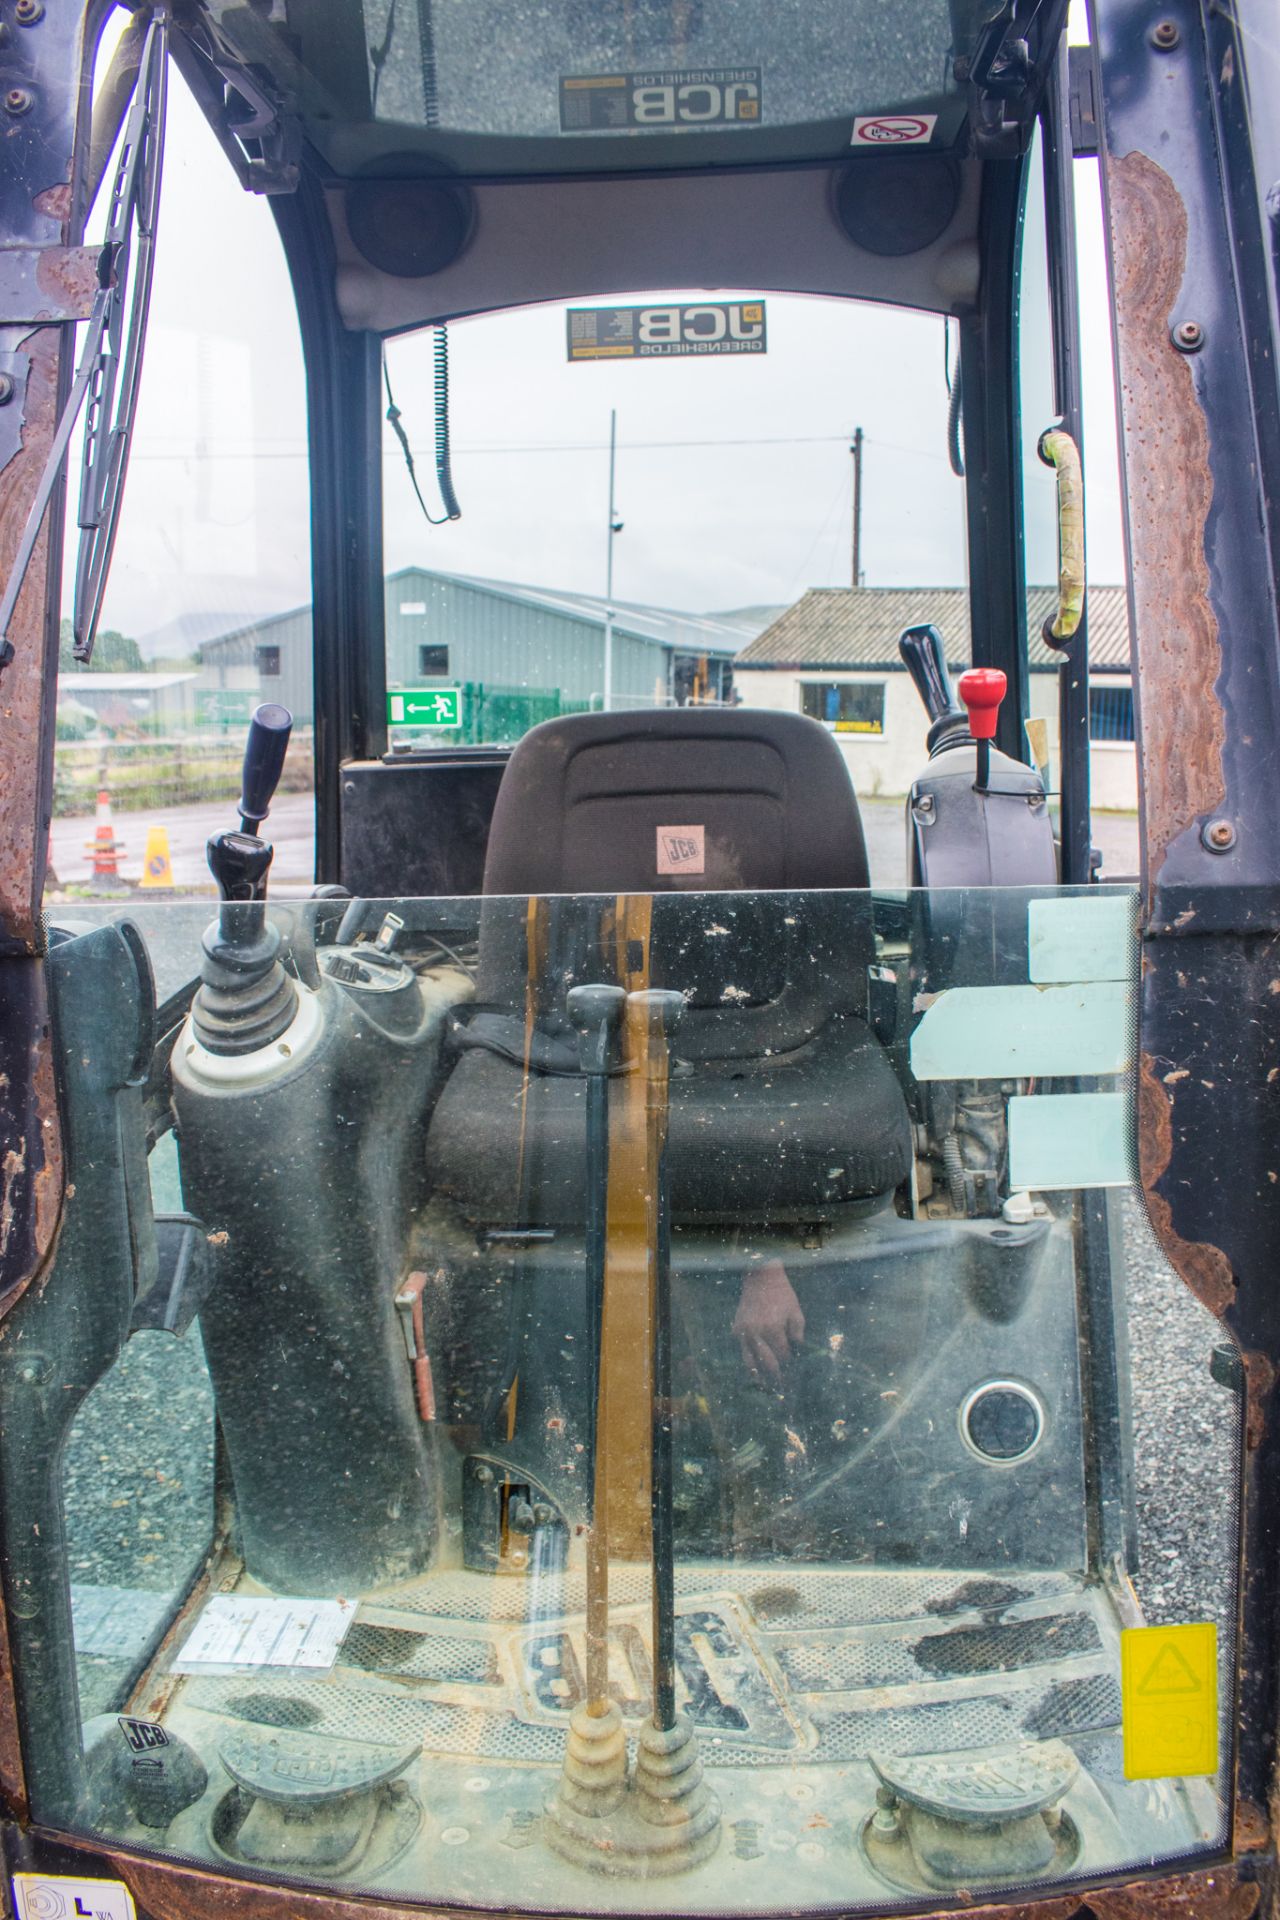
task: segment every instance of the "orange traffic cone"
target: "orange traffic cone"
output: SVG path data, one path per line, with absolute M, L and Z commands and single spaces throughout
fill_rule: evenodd
M 124 849 L 124 844 L 116 839 L 112 817 L 109 791 L 104 787 L 99 790 L 97 798 L 95 834 L 93 840 L 85 843 L 88 857 L 92 863 L 90 889 L 97 892 L 118 892 L 123 885 L 118 856 Z

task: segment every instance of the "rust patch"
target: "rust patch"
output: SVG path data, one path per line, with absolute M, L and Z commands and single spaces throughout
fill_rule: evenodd
M 52 715 L 42 744 L 42 706 L 54 698 L 53 676 L 45 671 L 45 617 L 50 589 L 49 519 L 47 514 L 9 632 L 16 655 L 0 676 L 0 719 L 7 745 L 4 782 L 0 784 L 0 930 L 34 953 L 50 823 L 49 802 L 53 740 Z M 22 451 L 0 470 L 0 579 L 11 567 L 56 428 L 56 395 L 63 329 L 40 329 L 22 343 L 29 359 Z
M 1259 1446 L 1265 1432 L 1267 1412 L 1266 1406 L 1277 1377 L 1277 1368 L 1266 1353 L 1253 1351 L 1242 1354 L 1246 1400 L 1245 1439 L 1246 1451 L 1252 1452 Z
M 13 1279 L 0 1302 L 0 1321 L 7 1315 L 34 1279 L 41 1287 L 52 1269 L 52 1259 L 65 1189 L 65 1164 L 49 1024 L 46 978 L 41 970 L 39 985 L 40 998 L 34 1009 L 36 1029 L 30 1043 L 31 1070 L 30 1091 L 35 1122 L 23 1137 L 20 1147 L 10 1147 L 0 1159 L 0 1256 L 4 1255 L 17 1214 L 28 1209 L 32 1212 L 30 1269 Z M 12 1191 L 21 1179 L 25 1190 Z M 31 1151 L 38 1138 L 39 1151 Z
M 23 1821 L 27 1819 L 29 1810 L 19 1730 L 19 1722 L 4 1601 L 0 1593 L 0 1801 L 9 1815 Z
M 1120 157 L 1104 154 L 1116 285 L 1117 334 L 1132 556 L 1136 665 L 1140 679 L 1140 768 L 1148 879 L 1158 873 L 1169 845 L 1201 816 L 1217 811 L 1225 794 L 1222 757 L 1226 721 L 1215 688 L 1221 665 L 1218 623 L 1210 604 L 1205 532 L 1212 495 L 1208 433 L 1189 360 L 1170 343 L 1169 328 L 1184 277 L 1187 239 L 1186 211 L 1171 177 L 1144 152 Z
M 1208 1309 L 1220 1320 L 1234 1303 L 1236 1287 L 1232 1267 L 1226 1255 L 1211 1243 L 1184 1241 L 1173 1228 L 1170 1204 L 1157 1190 L 1157 1183 L 1169 1165 L 1172 1154 L 1172 1105 L 1174 1096 L 1162 1081 L 1153 1058 L 1144 1052 L 1141 1058 L 1138 1097 L 1138 1137 L 1141 1180 L 1152 1225 L 1158 1241 L 1182 1279 Z
M 63 182 L 43 190 L 34 196 L 32 204 L 35 211 L 65 226 L 70 221 L 72 204 L 72 189 L 70 184 Z
M 40 1258 L 44 1259 L 51 1248 L 62 1205 L 65 1171 L 62 1137 L 58 1109 L 52 1045 L 47 1020 L 44 1030 L 33 1038 L 34 1071 L 33 1086 L 42 1139 L 42 1163 L 34 1174 L 34 1236 Z
M 1233 1851 L 1249 1851 L 1263 1848 L 1268 1844 L 1270 1836 L 1266 1815 L 1257 1805 L 1242 1798 L 1237 1800 L 1235 1807 L 1233 1830 Z
M 1090 1892 L 1087 1905 L 1100 1920 L 1191 1920 L 1249 1920 L 1259 1906 L 1260 1890 L 1258 1884 L 1241 1879 L 1236 1869 L 1228 1867 L 1159 1882 L 1138 1882 L 1132 1885 Z
M 41 312 L 40 317 L 52 319 L 88 318 L 98 289 L 100 249 L 80 247 L 42 249 L 37 260 L 36 281 L 41 297 L 49 301 L 49 313 Z

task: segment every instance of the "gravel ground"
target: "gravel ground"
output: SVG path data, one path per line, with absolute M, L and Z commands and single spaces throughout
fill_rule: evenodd
M 1139 1564 L 1134 1582 L 1149 1625 L 1213 1620 L 1224 1633 L 1232 1617 L 1238 1465 L 1238 1400 L 1210 1378 L 1210 1350 L 1223 1339 L 1221 1327 L 1175 1275 L 1158 1246 L 1139 1202 L 1128 1197 L 1124 1204 L 1127 1298 L 1131 1362 Z

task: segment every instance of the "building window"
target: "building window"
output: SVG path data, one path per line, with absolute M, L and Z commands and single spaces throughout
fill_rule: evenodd
M 1111 742 L 1133 742 L 1135 738 L 1132 687 L 1114 687 L 1093 685 L 1089 690 L 1089 730 L 1092 741 Z
M 418 650 L 418 671 L 421 676 L 449 676 L 449 648 L 447 644 L 420 644 Z
M 277 644 L 264 644 L 256 647 L 256 668 L 260 678 L 279 678 L 281 673 L 281 647 Z
M 884 683 L 816 683 L 808 682 L 801 685 L 802 711 L 807 715 L 832 726 L 837 733 L 880 735 L 884 733 Z

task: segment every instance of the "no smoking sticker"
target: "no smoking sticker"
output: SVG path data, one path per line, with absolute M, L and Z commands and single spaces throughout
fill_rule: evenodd
M 1125 1778 L 1141 1779 L 1215 1774 L 1218 1764 L 1217 1634 L 1212 1623 L 1122 1630 L 1121 1638 L 1122 1701 Z

